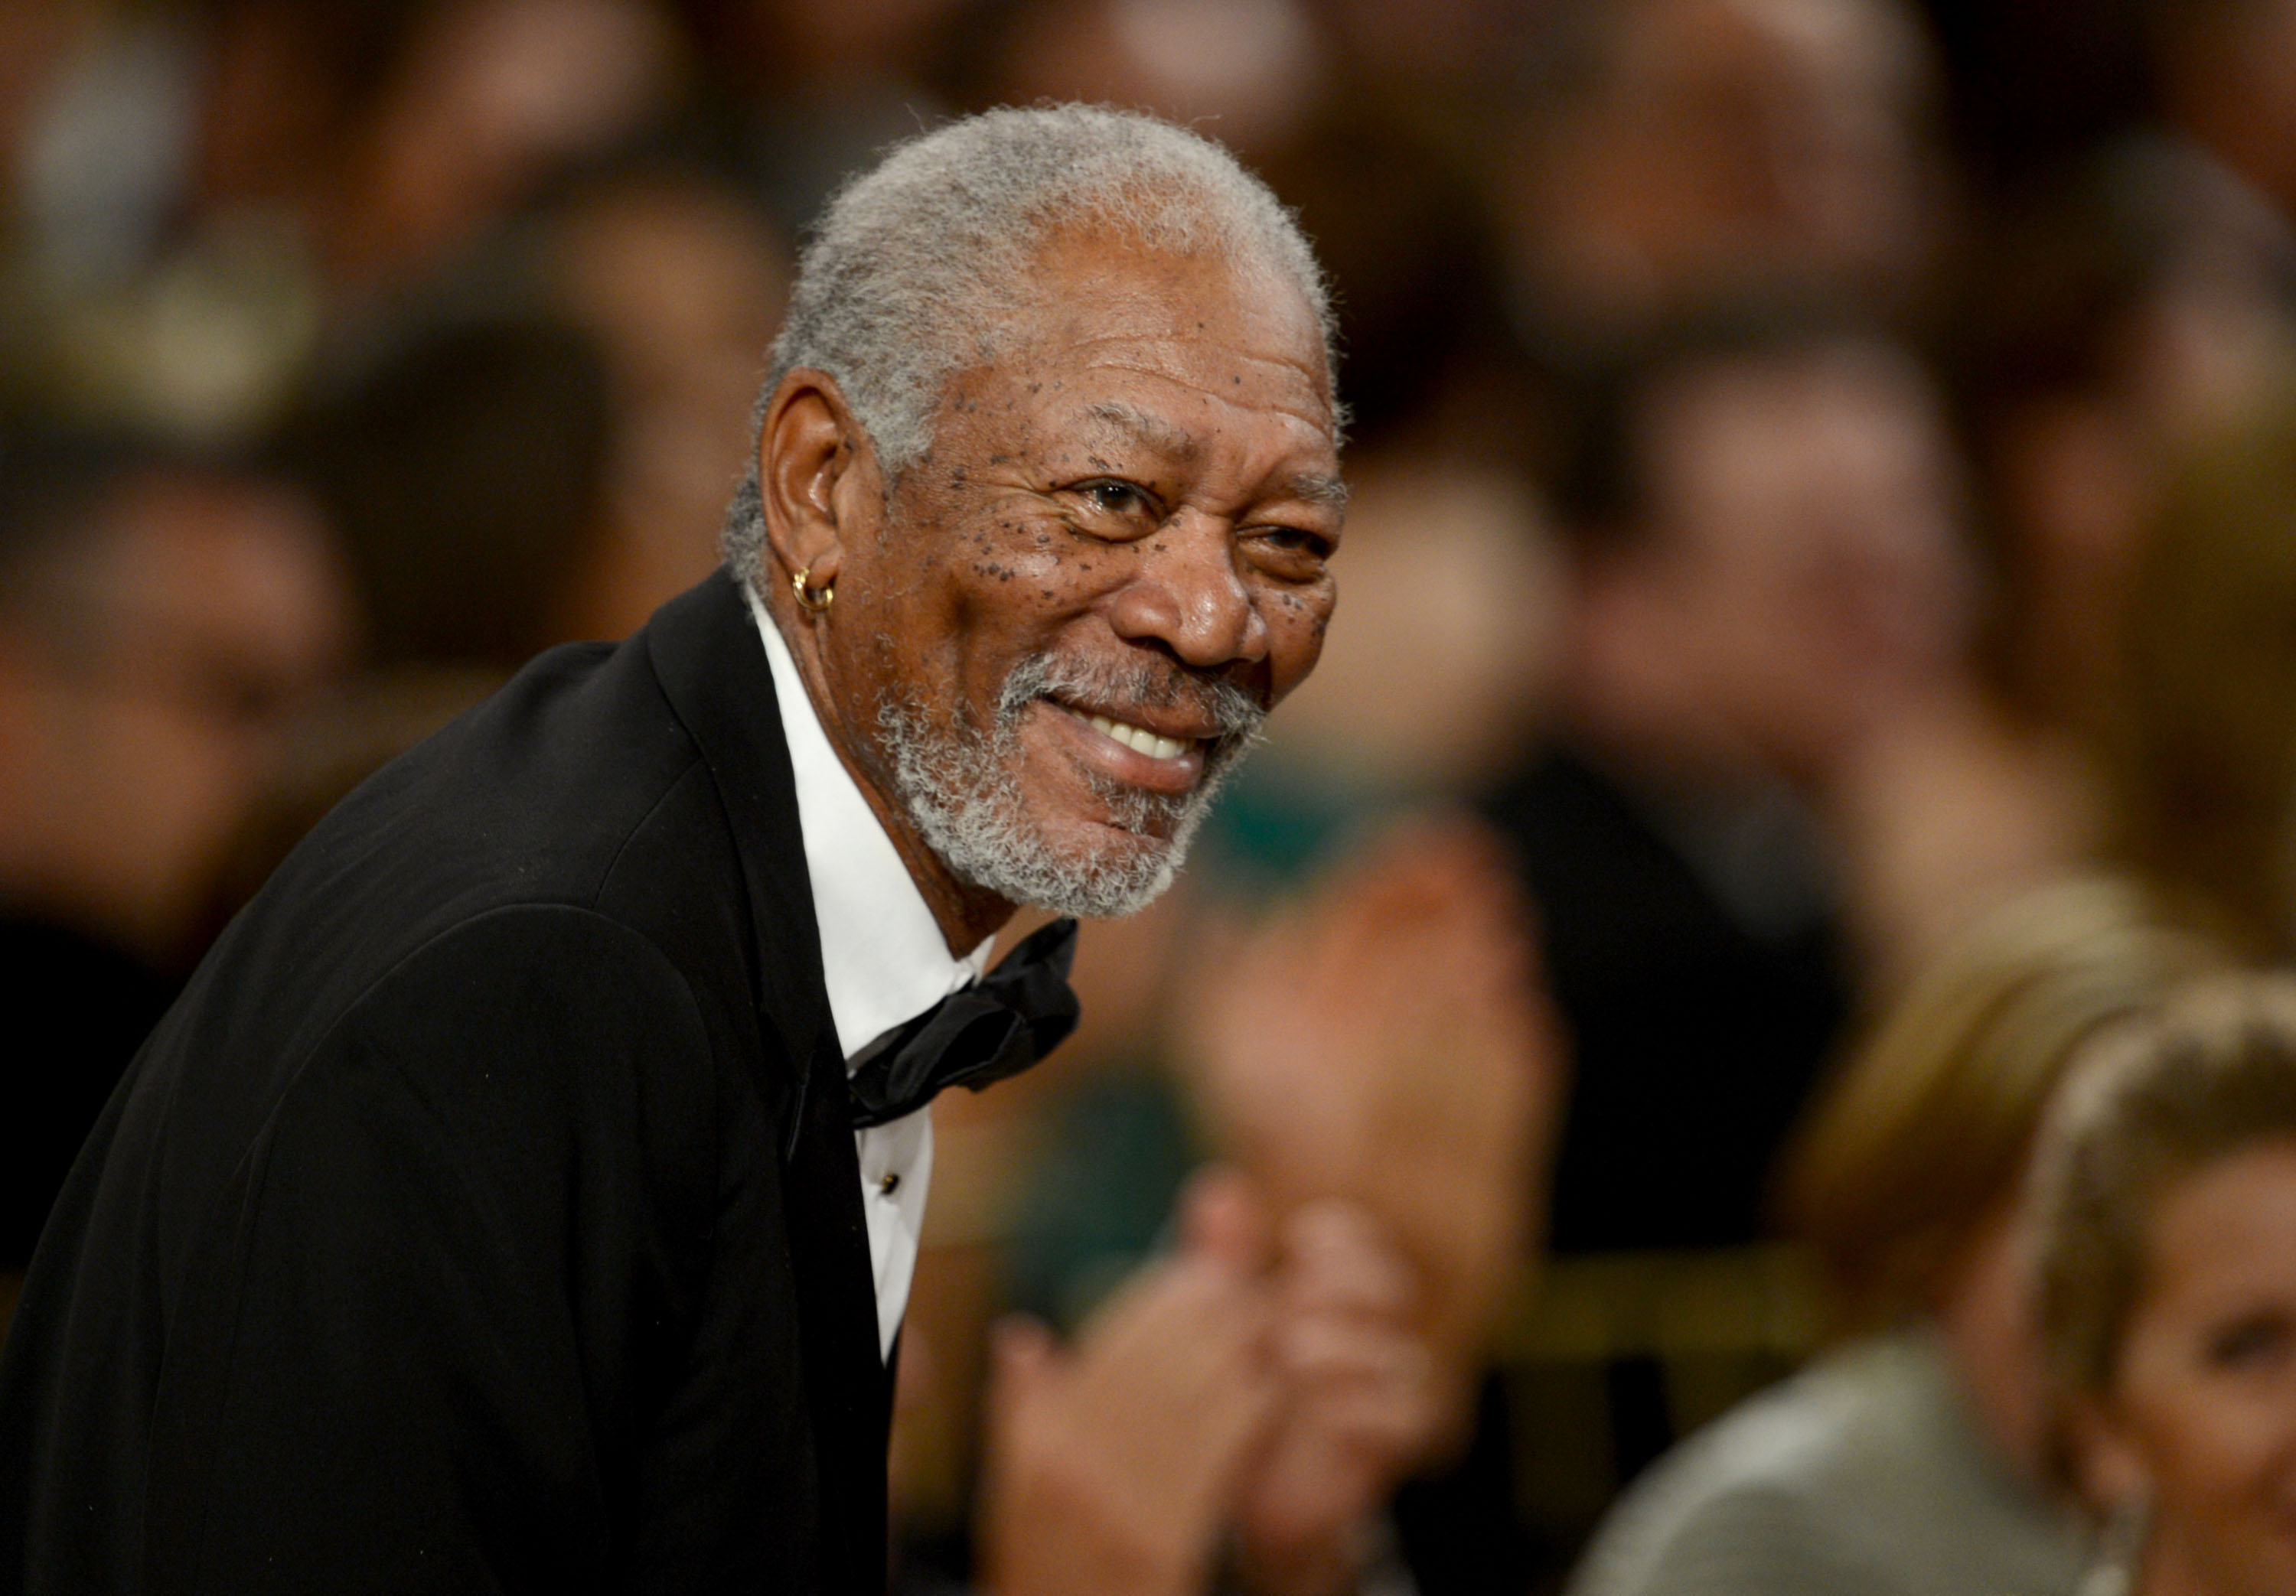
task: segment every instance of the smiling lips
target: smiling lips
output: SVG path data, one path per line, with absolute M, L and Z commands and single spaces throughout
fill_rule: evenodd
M 1101 733 L 1142 755 L 1161 760 L 1177 759 L 1196 747 L 1196 740 L 1168 738 L 1144 728 L 1103 716 L 1069 708 L 1067 712 Z

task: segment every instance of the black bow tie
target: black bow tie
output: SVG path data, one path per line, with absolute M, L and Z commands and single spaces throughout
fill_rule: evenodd
M 922 1015 L 876 1040 L 849 1079 L 856 1129 L 881 1125 L 914 1112 L 947 1087 L 962 1084 L 976 1091 L 1025 1070 L 1048 1053 L 1075 1028 L 1081 1010 L 1068 983 L 1078 930 L 1076 921 L 1063 918 L 1032 934 L 981 981 L 949 995 Z

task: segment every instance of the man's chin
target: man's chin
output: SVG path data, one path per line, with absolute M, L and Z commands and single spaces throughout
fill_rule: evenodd
M 1036 856 L 1028 862 L 1007 861 L 1003 875 L 1016 885 L 1025 880 L 1029 890 L 1015 901 L 1052 912 L 1096 919 L 1119 918 L 1146 907 L 1171 886 L 1186 848 L 1186 839 L 1137 831 L 1121 822 L 1104 818 L 1078 819 L 1038 831 Z
M 1144 907 L 1169 887 L 1231 759 L 1213 762 L 1184 791 L 1162 792 L 1122 779 L 1050 718 L 1066 712 L 1032 703 L 1029 713 L 999 739 L 966 743 L 931 735 L 897 710 L 880 712 L 904 801 L 927 844 L 958 879 L 1010 902 L 1088 918 L 1117 918 Z
M 1127 816 L 1112 814 L 1097 803 L 1046 813 L 1046 806 L 1028 806 L 990 836 L 978 832 L 949 837 L 958 846 L 941 855 L 958 877 L 1013 904 L 1090 919 L 1120 918 L 1145 907 L 1170 886 L 1187 848 L 1193 817 L 1157 815 L 1154 829 L 1137 829 Z M 1167 831 L 1177 818 L 1177 832 Z

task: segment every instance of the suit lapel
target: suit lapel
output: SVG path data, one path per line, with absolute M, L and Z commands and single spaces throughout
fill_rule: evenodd
M 816 925 L 791 772 L 767 657 L 741 591 L 723 569 L 658 611 L 645 632 L 655 669 L 670 703 L 701 750 L 728 815 L 748 893 L 759 985 L 758 1010 L 768 1044 L 780 1043 L 791 1109 L 783 1149 L 786 1211 L 815 1445 L 820 1466 L 824 1558 L 833 1588 L 882 1592 L 885 1581 L 886 1454 L 890 1389 L 879 1344 L 874 1294 L 846 1078 L 824 986 Z

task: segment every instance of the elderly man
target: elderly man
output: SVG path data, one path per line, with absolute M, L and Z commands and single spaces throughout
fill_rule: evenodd
M 1212 144 L 1147 119 L 1066 108 L 992 113 L 910 143 L 840 196 L 803 262 L 720 574 L 665 608 L 628 644 L 546 655 L 493 700 L 365 786 L 311 836 L 227 934 L 141 1055 L 74 1173 L 31 1271 L 0 1381 L 0 1569 L 30 1590 L 878 1590 L 883 1585 L 887 1366 L 908 1289 L 931 1151 L 923 1105 L 939 1085 L 1009 1075 L 1066 1033 L 1066 925 L 1042 931 L 978 986 L 991 937 L 1021 904 L 1103 916 L 1143 905 L 1168 881 L 1220 776 L 1318 656 L 1341 515 L 1326 303 L 1310 251 L 1270 194 Z

